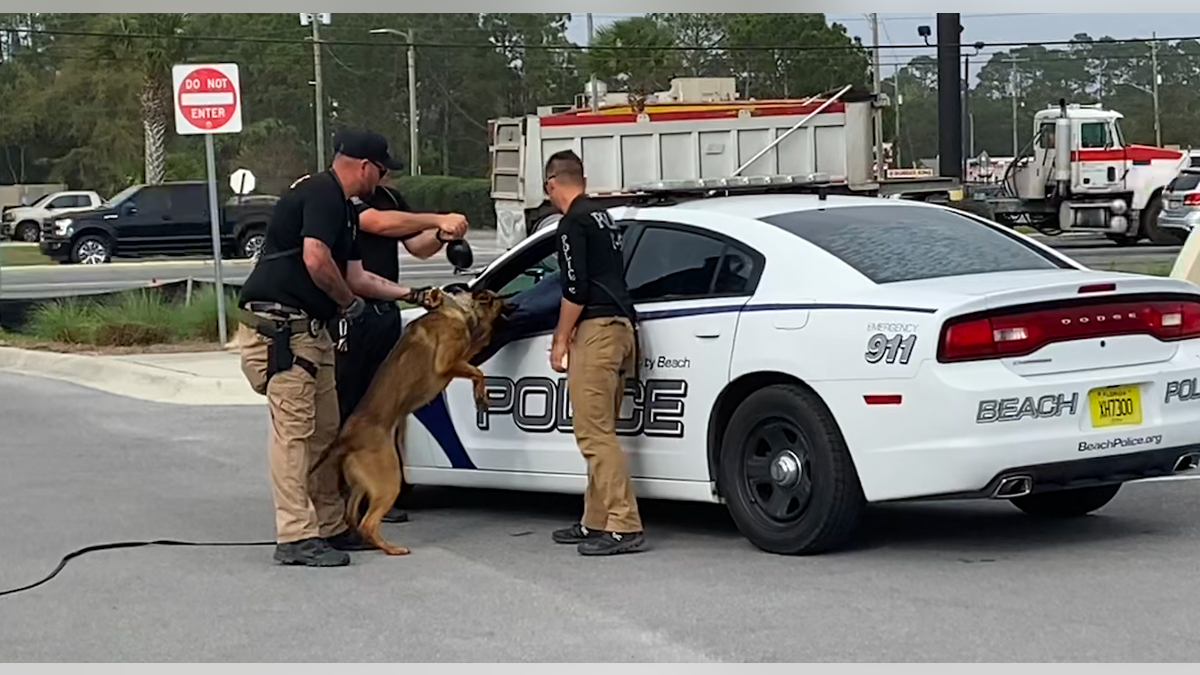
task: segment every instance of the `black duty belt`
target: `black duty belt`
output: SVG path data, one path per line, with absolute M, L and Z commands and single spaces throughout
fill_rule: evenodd
M 394 301 L 384 300 L 366 299 L 366 308 L 372 311 L 379 315 L 383 315 L 399 311 L 399 307 Z
M 286 371 L 298 365 L 316 379 L 319 366 L 308 359 L 295 355 L 291 348 L 291 339 L 294 334 L 306 331 L 315 338 L 327 325 L 325 321 L 309 317 L 300 310 L 277 303 L 259 302 L 247 302 L 242 309 L 242 322 L 253 328 L 260 334 L 269 339 L 268 349 L 267 382 L 277 373 Z

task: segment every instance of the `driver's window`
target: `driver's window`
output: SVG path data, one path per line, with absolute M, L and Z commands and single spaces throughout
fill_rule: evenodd
M 508 297 L 527 290 L 532 287 L 548 275 L 558 270 L 557 252 L 553 252 L 527 268 L 513 278 L 500 289 L 499 294 L 503 297 Z

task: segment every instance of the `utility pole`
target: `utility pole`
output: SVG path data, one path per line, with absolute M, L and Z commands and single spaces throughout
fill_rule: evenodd
M 875 97 L 879 97 L 881 93 L 881 63 L 879 39 L 879 22 L 877 13 L 870 13 L 870 20 L 872 29 L 873 49 L 873 84 Z M 882 130 L 883 132 L 882 110 L 876 106 L 873 111 L 874 135 L 875 133 L 876 181 L 882 181 L 885 175 L 884 166 Z
M 408 93 L 409 115 L 410 155 L 410 175 L 418 176 L 419 152 L 417 97 L 416 92 L 417 83 L 415 58 L 416 54 L 414 41 L 415 32 L 411 27 L 407 32 L 408 47 L 407 53 Z
M 1028 59 L 1020 58 L 1007 57 L 1001 61 L 1011 64 L 1010 76 L 1011 112 L 1012 136 L 1012 154 L 1015 162 L 1019 151 L 1018 124 L 1017 81 L 1017 63 L 1028 61 Z
M 893 89 L 896 99 L 896 104 L 894 116 L 894 128 L 893 157 L 895 161 L 896 168 L 902 168 L 900 149 L 900 134 L 901 124 L 900 120 L 902 101 L 902 95 L 900 87 L 900 67 L 898 64 L 894 66 L 894 74 Z
M 1156 32 L 1151 34 L 1154 39 L 1151 43 L 1151 49 L 1153 76 L 1153 88 L 1154 122 L 1156 141 L 1156 146 L 1161 147 L 1162 143 L 1158 86 L 1161 78 L 1159 72 L 1157 56 L 1158 46 Z
M 317 159 L 317 172 L 325 169 L 324 148 L 325 137 L 324 128 L 323 84 L 321 61 L 321 49 L 319 25 L 323 23 L 327 25 L 331 24 L 331 13 L 300 13 L 300 22 L 302 26 L 311 24 L 313 47 L 314 81 L 315 87 L 315 116 Z
M 939 150 L 939 176 L 952 177 L 960 181 L 964 179 L 962 158 L 963 148 L 962 139 L 963 129 L 962 118 L 963 106 L 961 96 L 962 83 L 961 32 L 960 14 L 955 13 L 937 13 L 938 106 Z
M 591 105 L 591 112 L 596 113 L 598 109 L 597 90 L 594 67 L 590 67 L 593 62 L 591 48 L 593 40 L 594 32 L 593 13 L 587 13 L 586 17 L 588 44 L 589 67 L 589 82 Z

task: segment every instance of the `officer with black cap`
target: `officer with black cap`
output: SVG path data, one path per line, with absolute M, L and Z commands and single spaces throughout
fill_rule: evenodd
M 368 546 L 346 523 L 344 501 L 338 490 L 338 466 L 327 462 L 310 478 L 309 467 L 322 457 L 337 435 L 340 417 L 335 378 L 335 343 L 330 331 L 331 323 L 356 323 L 365 313 L 364 297 L 394 300 L 412 299 L 412 290 L 365 270 L 359 245 L 357 211 L 349 199 L 371 195 L 386 172 L 400 165 L 390 157 L 386 138 L 366 131 L 346 131 L 335 136 L 335 155 L 330 169 L 297 180 L 277 203 L 265 235 L 261 257 L 244 284 L 239 302 L 243 312 L 238 332 L 243 373 L 254 390 L 267 398 L 270 420 L 268 455 L 277 533 L 275 559 L 284 564 L 325 567 L 349 564 L 348 550 L 362 550 Z
M 359 245 L 364 269 L 398 284 L 400 280 L 400 243 L 409 254 L 419 259 L 428 259 L 449 242 L 461 242 L 469 227 L 466 217 L 458 213 L 441 214 L 415 212 L 396 188 L 387 184 L 386 178 L 367 197 L 352 198 L 360 223 Z M 402 325 L 398 305 L 390 297 L 367 297 L 364 318 L 349 328 L 344 338 L 344 350 L 337 353 L 337 386 L 342 425 L 365 394 L 378 368 L 401 337 Z M 384 517 L 385 522 L 406 522 L 408 515 L 397 506 Z

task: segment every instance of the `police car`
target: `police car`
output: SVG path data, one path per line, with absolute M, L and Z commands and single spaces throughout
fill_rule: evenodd
M 1037 241 L 988 220 L 949 207 L 913 201 L 761 190 L 682 191 L 670 186 L 609 210 L 624 230 L 626 275 L 640 318 L 641 376 L 628 384 L 619 422 L 639 497 L 724 503 L 744 536 L 765 551 L 794 554 L 831 550 L 852 538 L 865 504 L 916 499 L 1003 499 L 1034 516 L 1077 517 L 1101 508 L 1129 481 L 1192 470 L 1200 454 L 1200 288 L 1182 280 L 1090 270 Z M 480 367 L 487 375 L 490 409 L 477 412 L 468 380 L 456 380 L 408 426 L 405 483 L 583 494 L 587 469 L 572 436 L 566 377 L 549 368 L 550 333 L 539 333 L 506 345 Z M 542 228 L 497 259 L 468 284 L 512 296 L 557 268 L 553 228 Z M 406 322 L 423 310 L 407 310 Z

